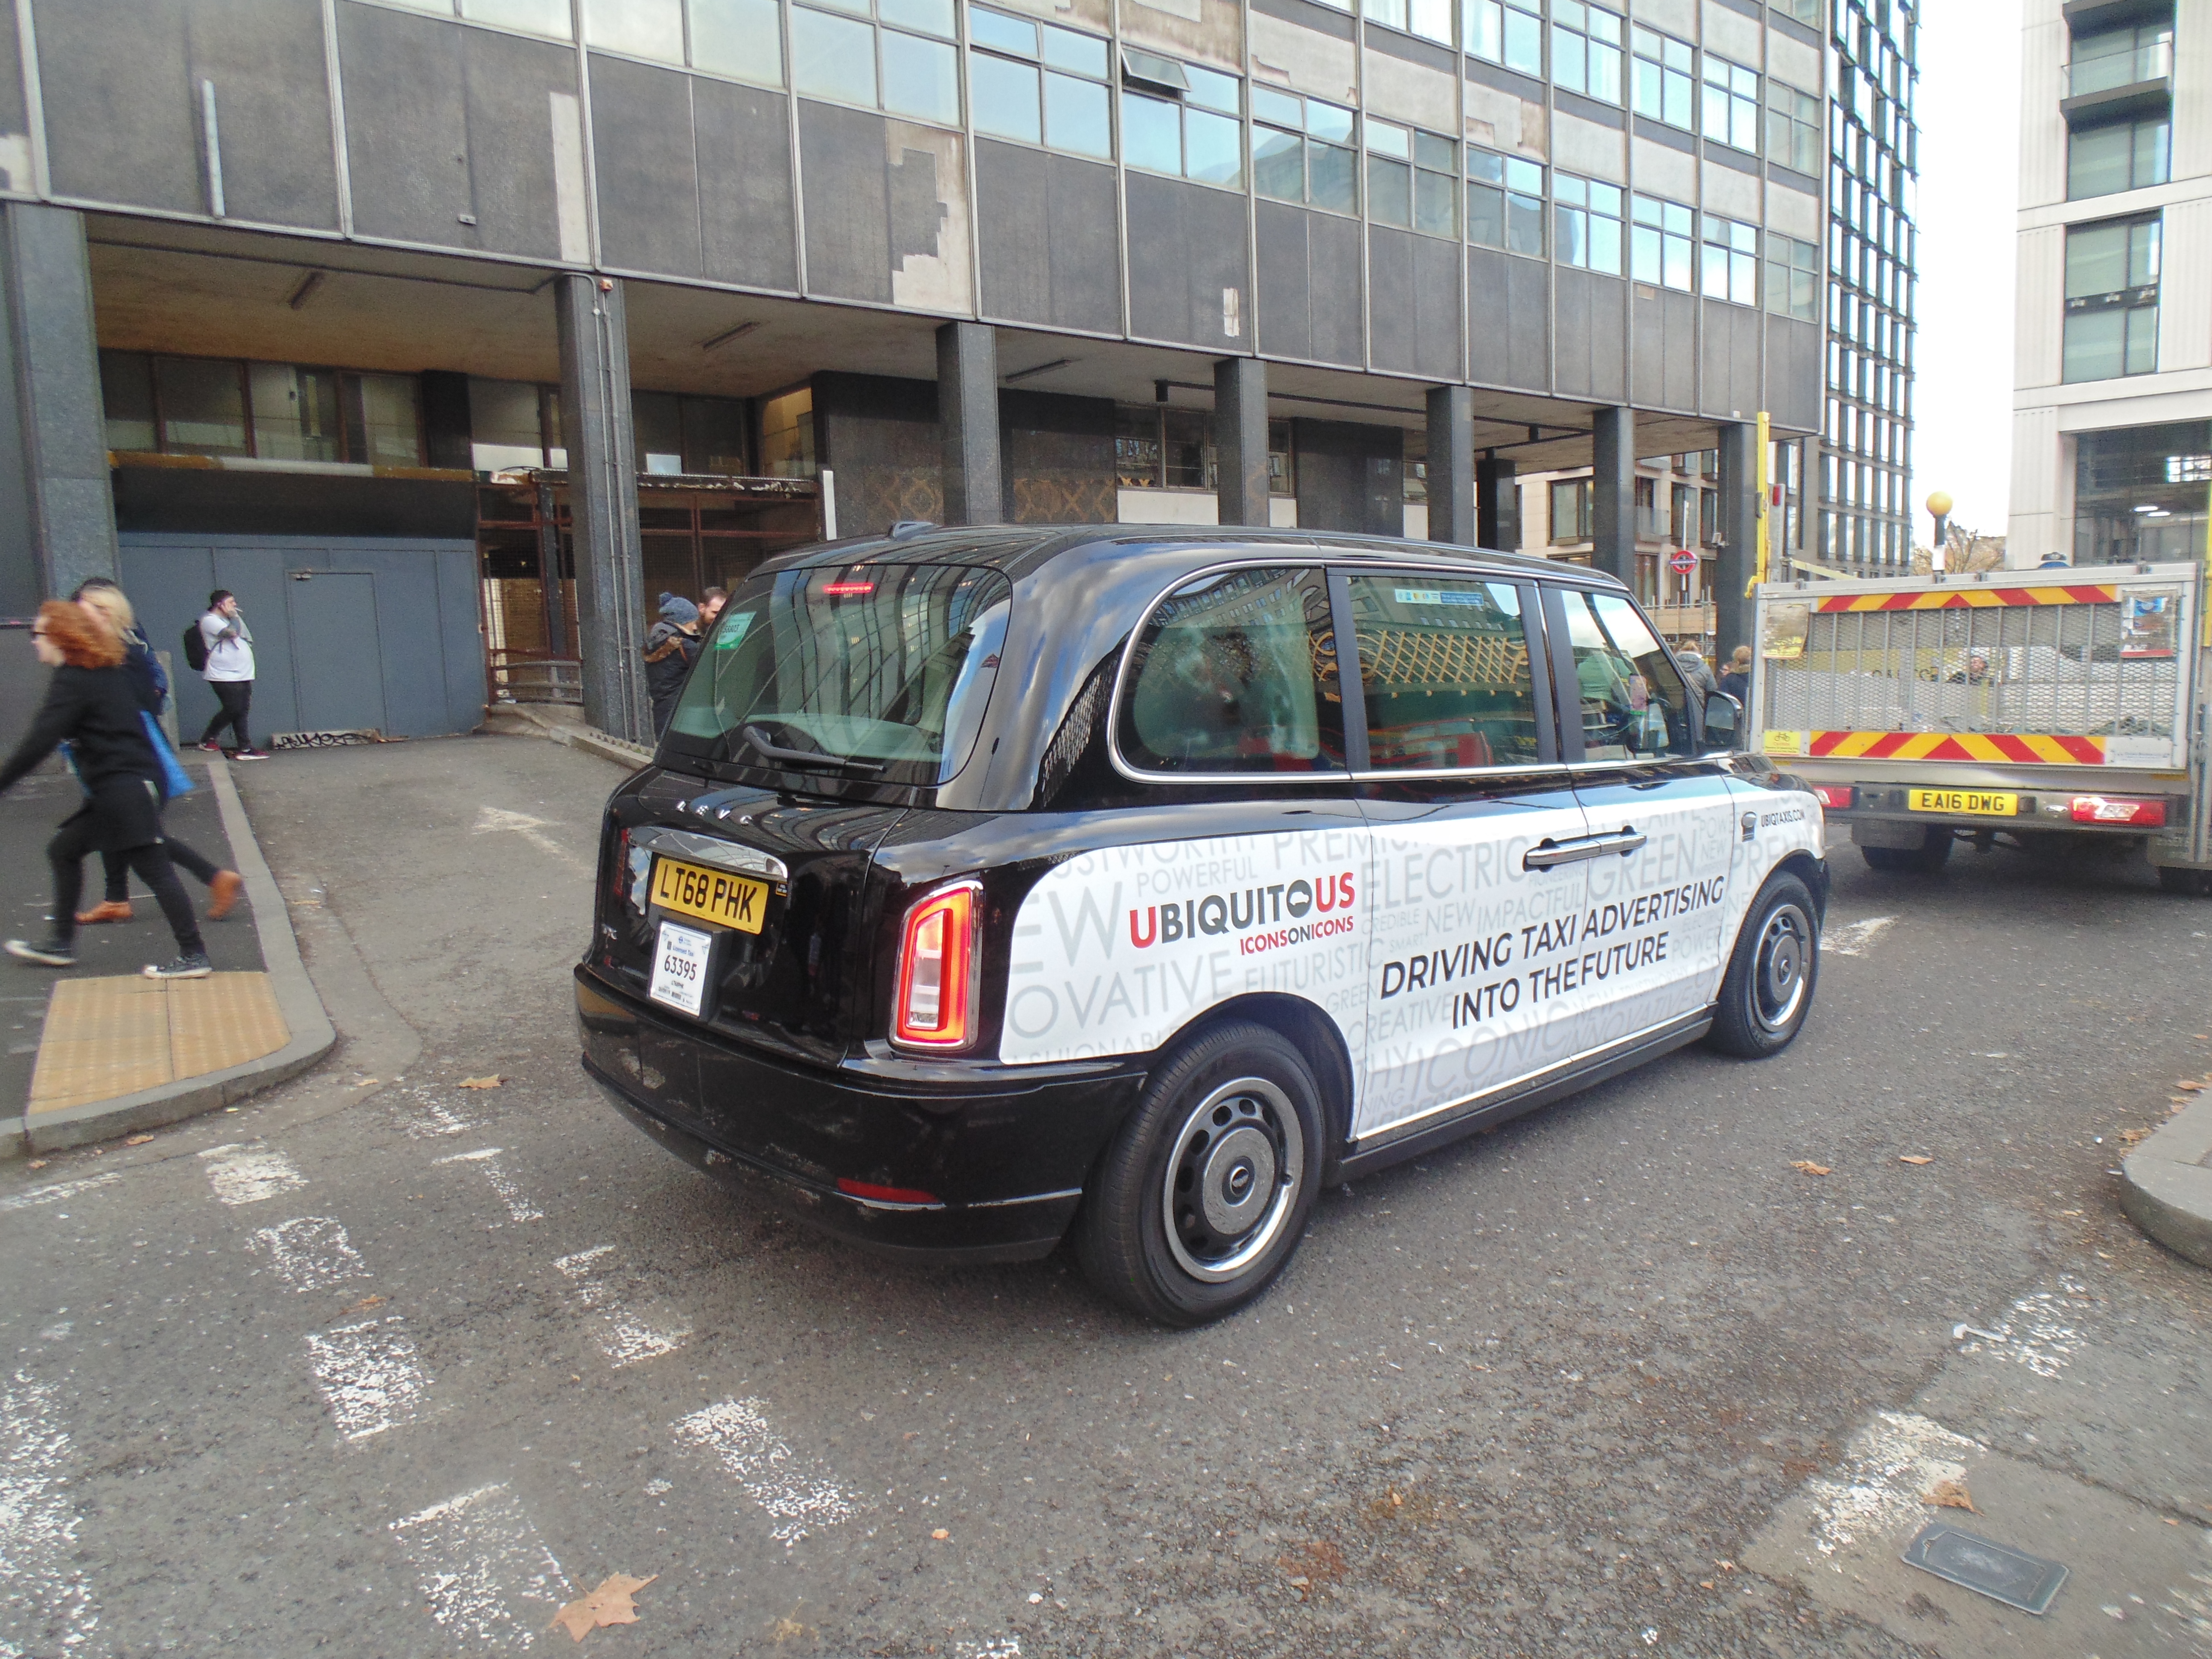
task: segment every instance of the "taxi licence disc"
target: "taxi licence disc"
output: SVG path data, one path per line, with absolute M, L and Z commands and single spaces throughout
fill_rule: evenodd
M 1915 788 L 1909 792 L 1908 805 L 1911 811 L 1974 817 L 2017 817 L 2019 797 L 2015 793 L 1944 789 Z
M 659 855 L 655 862 L 650 894 L 651 902 L 663 909 L 706 921 L 720 926 L 757 934 L 762 931 L 769 889 L 763 882 Z

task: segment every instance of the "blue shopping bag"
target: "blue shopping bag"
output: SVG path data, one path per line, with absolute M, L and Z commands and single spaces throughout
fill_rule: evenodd
M 189 773 L 183 768 L 170 748 L 158 722 L 151 713 L 142 709 L 141 718 L 161 769 L 164 798 L 173 799 L 193 790 L 196 786 Z

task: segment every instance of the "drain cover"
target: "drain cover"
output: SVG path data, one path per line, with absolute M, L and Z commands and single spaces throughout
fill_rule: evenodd
M 1940 1522 L 1927 1525 L 1907 1546 L 1901 1559 L 1907 1565 L 2039 1617 L 2045 1613 L 2069 1573 L 2062 1563 L 2036 1558 Z

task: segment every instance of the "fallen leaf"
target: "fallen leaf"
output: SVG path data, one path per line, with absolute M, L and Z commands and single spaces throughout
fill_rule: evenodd
M 1722 1559 L 1716 1562 L 1717 1567 L 1724 1571 L 1735 1571 L 1739 1570 L 1736 1565 L 1732 1560 Z
M 949 1539 L 949 1530 L 942 1528 L 933 1530 L 931 1536 L 933 1540 L 941 1541 Z
M 150 1143 L 155 1138 L 150 1133 L 140 1133 L 126 1137 L 124 1144 L 127 1146 L 135 1146 Z
M 568 1603 L 557 1612 L 552 1623 L 565 1627 L 580 1644 L 592 1628 L 638 1622 L 638 1615 L 632 1601 L 635 1594 L 656 1580 L 659 1575 L 641 1579 L 618 1573 L 611 1575 L 590 1594 Z
M 365 1088 L 377 1085 L 380 1079 L 372 1077 L 356 1078 L 351 1085 L 359 1088 Z
M 2185 1096 L 2169 1097 L 2169 1104 L 2175 1106 L 2181 1106 L 2192 1103 L 2189 1097 Z
M 1797 1171 L 1814 1176 L 1826 1176 L 1832 1173 L 1831 1168 L 1807 1160 L 1792 1161 L 1790 1167 Z
M 26 1166 L 28 1170 L 36 1170 L 47 1167 L 48 1160 L 41 1159 L 32 1159 L 27 1162 Z
M 1922 1501 L 1936 1506 L 1963 1509 L 1977 1514 L 1980 1513 L 1972 1502 L 1966 1485 L 1961 1481 L 1947 1479 L 1937 1481 Z
M 371 1294 L 341 1311 L 348 1315 L 369 1309 L 380 1304 L 386 1299 L 380 1295 Z
M 1900 1155 L 1898 1161 L 1911 1165 L 1920 1166 L 1929 1164 L 1934 1161 L 1931 1157 L 1923 1155 Z
M 1715 1587 L 1714 1581 L 1708 1580 L 1706 1581 L 1699 1581 L 1699 1588 L 1711 1591 Z
M 463 1079 L 459 1085 L 462 1089 L 478 1090 L 494 1089 L 502 1086 L 504 1079 L 501 1074 L 490 1074 L 483 1077 Z
M 2138 1144 L 2153 1132 L 2148 1127 L 2130 1127 L 2118 1130 L 2115 1138 L 2125 1146 L 2132 1147 Z

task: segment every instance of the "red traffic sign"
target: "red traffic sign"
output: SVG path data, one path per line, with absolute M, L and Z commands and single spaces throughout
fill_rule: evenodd
M 1679 575 L 1689 575 L 1697 569 L 1699 561 L 1696 554 L 1686 549 L 1678 549 L 1669 555 L 1668 562 L 1669 570 Z

